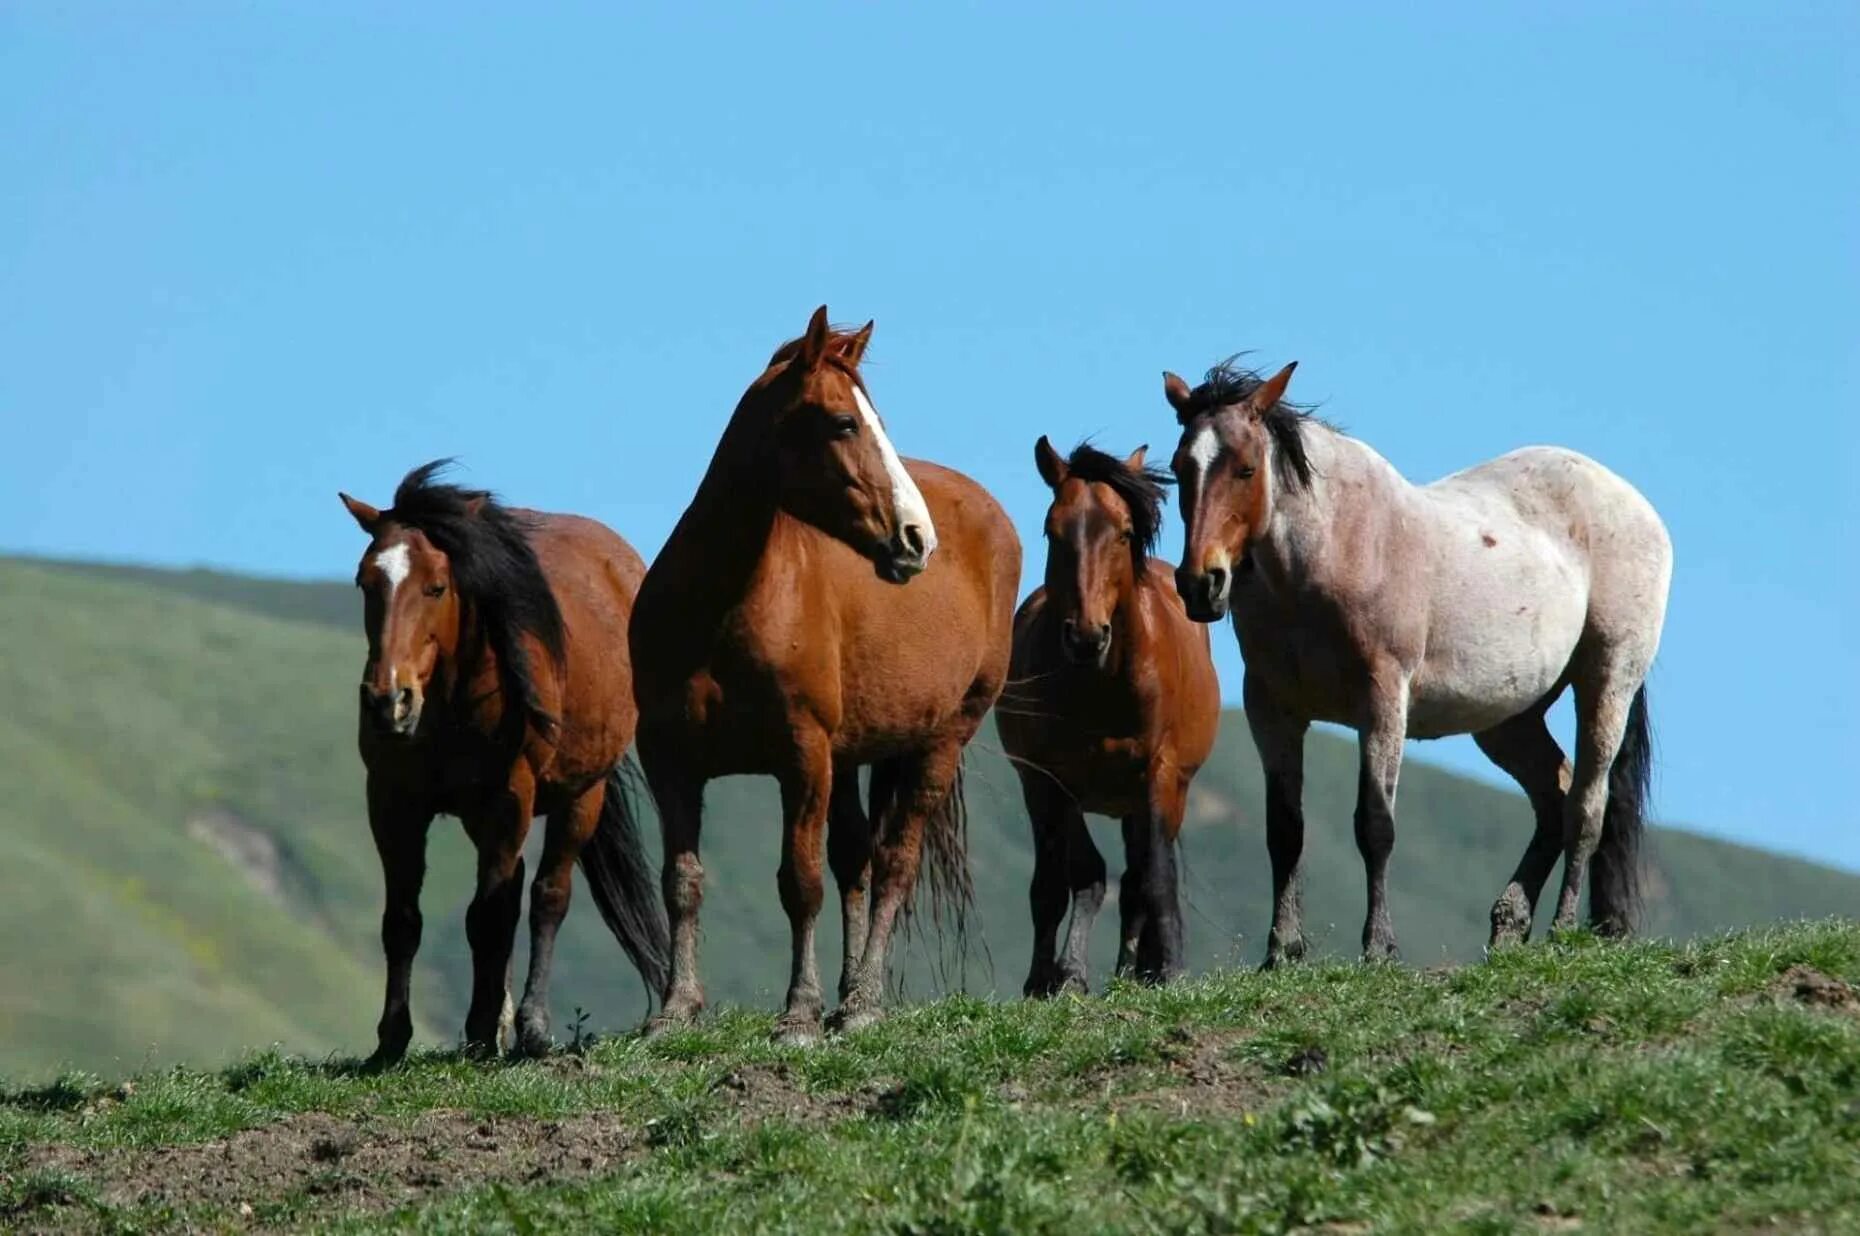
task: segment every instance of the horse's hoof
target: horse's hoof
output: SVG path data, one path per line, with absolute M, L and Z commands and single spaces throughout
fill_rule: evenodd
M 771 1040 L 778 1046 L 797 1048 L 806 1048 L 818 1045 L 822 1039 L 822 1027 L 818 1018 L 784 1017 L 776 1023 Z
M 460 1047 L 460 1056 L 467 1060 L 481 1062 L 495 1060 L 499 1055 L 498 1043 L 492 1039 L 467 1039 Z
M 1082 996 L 1089 995 L 1089 985 L 1085 975 L 1075 972 L 1069 972 L 1062 975 L 1054 990 L 1054 994 L 1058 996 Z
M 525 1058 L 538 1059 L 548 1056 L 554 1050 L 554 1042 L 546 1025 L 523 1024 L 518 1031 L 517 1053 Z
M 390 1069 L 401 1063 L 405 1054 L 405 1046 L 391 1047 L 383 1045 L 369 1056 L 362 1066 L 364 1071 L 371 1073 L 379 1073 Z
M 885 1015 L 883 1009 L 872 1006 L 857 1006 L 849 1009 L 844 1005 L 835 1012 L 829 1022 L 829 1029 L 838 1034 L 852 1033 L 877 1024 L 883 1020 Z

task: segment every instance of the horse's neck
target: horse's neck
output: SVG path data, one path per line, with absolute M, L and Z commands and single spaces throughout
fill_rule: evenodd
M 768 547 L 777 516 L 775 484 L 765 453 L 756 449 L 740 410 L 727 430 L 691 503 L 679 521 L 660 556 L 673 569 L 681 621 L 703 625 L 716 621 L 746 595 Z
M 1335 533 L 1346 504 L 1353 521 L 1375 516 L 1375 508 L 1393 515 L 1415 492 L 1393 465 L 1365 443 L 1313 420 L 1302 427 L 1311 476 L 1309 485 L 1302 484 L 1286 464 L 1275 458 L 1273 472 L 1273 511 L 1266 533 L 1252 550 L 1256 565 L 1276 589 L 1294 592 L 1312 588 L 1324 591 L 1350 567 L 1341 559 L 1346 549 Z

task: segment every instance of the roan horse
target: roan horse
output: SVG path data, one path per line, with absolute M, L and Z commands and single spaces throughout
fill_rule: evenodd
M 1397 953 L 1384 891 L 1403 738 L 1471 733 L 1484 753 L 1521 784 L 1535 811 L 1535 833 L 1491 913 L 1493 945 L 1528 939 L 1538 896 L 1560 852 L 1565 872 L 1553 924 L 1574 926 L 1585 872 L 1594 863 L 1589 915 L 1598 933 L 1625 934 L 1638 907 L 1638 850 L 1650 774 L 1651 746 L 1644 680 L 1659 643 L 1671 574 L 1671 544 L 1662 522 L 1641 494 L 1595 461 L 1558 447 L 1527 447 L 1422 487 L 1411 484 L 1375 451 L 1283 401 L 1293 364 L 1266 380 L 1226 362 L 1196 387 L 1165 373 L 1165 394 L 1184 430 L 1173 461 L 1186 528 L 1178 586 L 1195 618 L 1212 623 L 1230 610 L 1246 664 L 1244 702 L 1266 776 L 1268 841 L 1275 902 L 1267 965 L 1302 954 L 1298 877 L 1303 840 L 1302 745 L 1310 721 L 1323 720 L 1356 728 L 1361 746 L 1355 837 L 1367 869 L 1368 911 L 1361 943 L 1369 960 Z M 1545 724 L 1545 712 L 1567 686 L 1575 693 L 1576 749 L 1573 769 Z
M 1009 685 L 996 712 L 1002 742 L 1020 777 L 1035 841 L 1035 867 L 1030 892 L 1034 932 L 1033 959 L 1024 991 L 1031 996 L 1086 990 L 1089 935 L 1104 896 L 1106 867 L 1085 826 L 1084 811 L 1122 817 L 1126 863 L 1120 894 L 1119 974 L 1160 982 L 1181 973 L 1183 938 L 1175 851 L 1190 781 L 1211 752 L 1219 722 L 1219 691 L 1206 628 L 1190 621 L 1173 585 L 1170 564 L 1152 558 L 1168 474 L 1144 467 L 1145 447 L 1122 460 L 1083 444 L 1063 459 L 1044 436 L 1035 445 L 1036 466 L 1054 495 L 1043 527 L 1048 545 L 1045 585 L 1031 594 L 1016 615 Z M 1072 916 L 1063 956 L 1055 961 L 1056 934 L 1070 894 Z
M 386 905 L 381 927 L 388 981 L 374 1064 L 392 1063 L 403 1055 L 413 1032 L 407 987 L 423 925 L 419 905 L 429 824 L 437 813 L 457 815 L 478 851 L 477 890 L 465 922 L 473 957 L 473 993 L 464 1031 L 469 1048 L 492 1052 L 514 1024 L 519 1049 L 537 1055 L 550 1047 L 548 989 L 554 941 L 569 904 L 577 857 L 602 916 L 653 992 L 662 987 L 667 944 L 665 923 L 619 767 L 636 720 L 625 632 L 644 565 L 632 548 L 608 528 L 585 518 L 508 509 L 489 494 L 435 482 L 440 460 L 407 474 L 386 512 L 343 494 L 344 505 L 371 539 L 355 577 L 364 597 L 368 658 L 360 691 L 359 746 L 367 771 L 367 805 L 385 879 Z M 525 840 L 536 814 L 547 815 L 545 845 L 531 895 L 532 940 L 527 984 L 520 1009 L 510 1008 L 509 969 L 521 906 Z
M 969 478 L 932 464 L 899 460 L 869 399 L 859 368 L 873 329 L 833 332 L 821 307 L 802 338 L 779 349 L 737 405 L 697 493 L 641 586 L 631 631 L 640 713 L 639 753 L 659 809 L 665 842 L 664 893 L 671 918 L 672 970 L 656 1026 L 687 1023 L 704 1007 L 696 953 L 703 873 L 698 851 L 703 785 L 712 777 L 740 773 L 770 774 L 780 782 L 784 821 L 778 888 L 792 931 L 792 968 L 778 1038 L 803 1043 L 819 1036 L 822 998 L 814 950 L 814 926 L 823 897 L 822 840 L 840 890 L 845 944 L 836 1027 L 850 1030 L 881 1016 L 887 945 L 927 849 L 931 890 L 959 911 L 970 895 L 959 771 L 962 750 L 1003 688 L 1020 560 L 1019 542 L 999 505 Z M 868 815 L 861 807 L 857 775 L 861 765 L 872 765 Z

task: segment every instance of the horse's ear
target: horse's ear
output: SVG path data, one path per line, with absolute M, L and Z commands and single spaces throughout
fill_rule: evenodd
M 1282 399 L 1298 362 L 1293 361 L 1257 388 L 1253 397 L 1254 407 L 1263 412 L 1273 407 Z
M 480 493 L 466 499 L 464 505 L 467 515 L 475 518 L 480 514 L 489 498 L 488 494 Z
M 1125 467 L 1133 472 L 1140 472 L 1144 468 L 1148 446 L 1143 443 L 1125 459 Z
M 856 368 L 861 362 L 870 342 L 875 325 L 875 320 L 869 320 L 860 330 L 842 341 L 839 346 L 840 355 L 849 365 Z
M 1057 489 L 1068 477 L 1069 471 L 1065 461 L 1051 444 L 1047 436 L 1043 435 L 1038 439 L 1035 448 L 1035 458 L 1036 466 L 1042 479 L 1052 488 Z
M 1190 413 L 1192 391 L 1188 384 L 1180 377 L 1173 372 L 1165 371 L 1163 376 L 1165 397 L 1177 413 L 1179 420 L 1186 424 Z
M 375 507 L 345 493 L 338 493 L 343 504 L 364 532 L 372 536 L 381 518 L 381 512 Z
M 802 338 L 799 358 L 805 368 L 811 369 L 818 365 L 826 353 L 831 334 L 828 322 L 828 308 L 823 304 L 814 313 Z

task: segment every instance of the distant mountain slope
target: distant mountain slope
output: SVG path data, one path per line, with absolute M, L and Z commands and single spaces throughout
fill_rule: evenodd
M 353 687 L 363 654 L 356 599 L 348 585 L 265 581 L 213 573 L 0 560 L 0 831 L 9 861 L 0 877 L 0 1073 L 41 1073 L 63 1062 L 101 1068 L 175 1059 L 207 1062 L 273 1039 L 300 1051 L 369 1049 L 380 993 L 378 872 L 361 807 L 361 768 L 353 748 Z M 1391 884 L 1395 922 L 1411 963 L 1478 956 L 1488 907 L 1529 836 L 1529 813 L 1520 797 L 1412 760 L 1406 769 Z M 786 924 L 774 893 L 780 818 L 771 782 L 736 778 L 711 786 L 705 828 L 705 976 L 713 1002 L 775 1003 L 786 980 Z M 1186 835 L 1192 966 L 1256 961 L 1268 915 L 1260 775 L 1242 717 L 1225 718 L 1216 757 L 1198 781 Z M 1860 877 L 1665 829 L 1653 842 L 1652 932 L 1680 935 L 1789 917 L 1851 912 L 1860 902 Z M 1028 836 L 1016 781 L 987 730 L 969 760 L 972 862 L 996 991 L 1017 994 L 1027 959 Z M 1308 749 L 1307 920 L 1323 947 L 1345 954 L 1355 949 L 1364 879 L 1349 829 L 1356 761 L 1350 741 L 1314 733 Z M 446 1041 L 457 1035 L 469 984 L 462 920 L 470 885 L 471 856 L 456 826 L 442 820 L 434 831 L 416 1009 L 423 1037 Z M 630 1025 L 645 1009 L 638 982 L 582 896 L 563 934 L 556 987 L 558 1028 L 584 1007 L 594 1027 Z M 821 929 L 822 971 L 837 979 L 838 918 L 830 904 Z M 929 943 L 912 945 L 908 992 L 930 992 Z M 1115 904 L 1108 904 L 1096 940 L 1101 975 L 1113 949 Z M 1115 874 L 1122 865 L 1112 825 L 1095 832 Z M 988 963 L 971 959 L 970 986 L 988 986 Z

